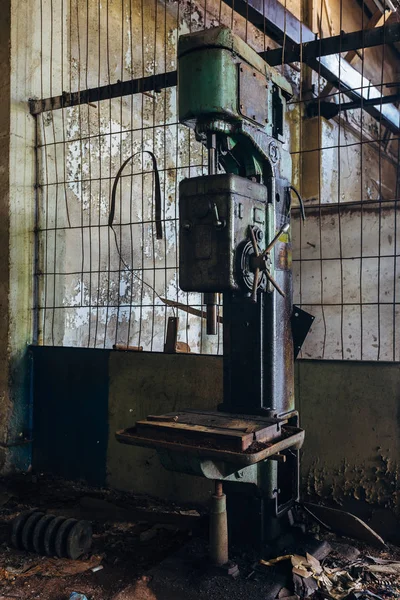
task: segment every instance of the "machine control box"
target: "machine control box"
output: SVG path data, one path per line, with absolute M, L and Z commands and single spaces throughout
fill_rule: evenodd
M 180 240 L 179 277 L 180 288 L 185 291 L 206 292 L 217 292 L 233 291 L 243 287 L 243 266 L 240 262 L 243 248 L 249 239 L 249 226 L 255 228 L 258 244 L 261 251 L 265 248 L 267 233 L 273 224 L 269 223 L 271 213 L 268 208 L 267 188 L 263 185 L 233 174 L 219 174 L 210 176 L 202 176 L 183 180 L 180 184 L 179 193 Z

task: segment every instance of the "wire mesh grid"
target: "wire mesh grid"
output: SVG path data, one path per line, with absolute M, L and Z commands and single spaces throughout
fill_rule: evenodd
M 156 91 L 127 95 L 40 113 L 37 119 L 37 302 L 38 342 L 43 344 L 94 347 L 109 347 L 118 344 L 162 351 L 169 316 L 179 316 L 179 338 L 195 352 L 216 354 L 222 352 L 222 324 L 216 337 L 205 335 L 204 320 L 194 313 L 204 310 L 200 294 L 186 294 L 179 289 L 177 192 L 180 179 L 207 173 L 205 151 L 191 130 L 177 123 L 177 88 L 160 86 Z M 342 110 L 349 99 L 326 81 L 321 72 L 298 63 L 285 64 L 284 53 L 280 70 L 292 84 L 294 93 L 287 110 L 287 138 L 293 161 L 293 181 L 305 201 L 307 221 L 303 227 L 295 201 L 292 217 L 293 243 L 293 271 L 295 302 L 317 317 L 301 353 L 304 358 L 379 360 L 398 360 L 400 351 L 396 328 L 399 320 L 397 203 L 399 138 L 365 110 L 362 98 L 359 107 Z M 180 34 L 224 23 L 260 52 L 275 46 L 262 27 L 251 22 L 248 2 L 132 0 L 85 0 L 40 0 L 42 31 L 41 97 L 53 96 L 66 89 L 73 92 L 176 70 L 177 41 Z M 319 32 L 320 39 L 344 30 L 353 31 L 383 24 L 398 17 L 391 9 L 371 15 L 369 2 L 355 3 L 349 12 L 339 0 L 316 0 L 313 14 L 286 2 L 281 43 L 284 48 L 291 9 L 302 23 Z M 399 58 L 393 46 L 364 49 L 345 57 L 360 75 L 352 89 L 377 89 L 388 95 L 396 92 Z M 157 158 L 162 200 L 162 239 L 157 239 L 154 196 L 155 178 L 151 157 L 143 151 L 152 151 Z M 119 180 L 114 232 L 108 226 L 111 189 L 121 163 L 135 154 Z M 332 119 L 322 118 L 327 100 L 338 112 Z M 263 2 L 264 16 L 268 17 L 269 2 Z M 313 101 L 314 117 L 305 116 Z M 339 74 L 345 63 L 339 60 Z

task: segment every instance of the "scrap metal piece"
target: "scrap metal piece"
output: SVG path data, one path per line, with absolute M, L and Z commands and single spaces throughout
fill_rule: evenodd
M 293 306 L 293 311 L 291 319 L 292 332 L 293 338 L 294 359 L 296 359 L 299 353 L 311 327 L 315 319 L 315 317 L 297 306 Z
M 62 523 L 64 522 L 65 518 L 61 516 L 54 518 L 49 524 L 45 532 L 44 537 L 44 542 L 45 552 L 47 556 L 54 556 L 55 552 L 54 548 L 55 540 L 58 530 Z
M 161 301 L 168 306 L 171 306 L 187 313 L 201 318 L 206 320 L 207 315 L 206 311 L 204 311 L 197 309 L 185 304 L 171 300 L 160 297 Z M 217 321 L 219 324 L 223 324 L 223 317 L 218 315 L 217 317 Z
M 114 344 L 113 346 L 113 350 L 115 350 L 125 352 L 139 352 L 143 351 L 143 346 L 134 346 L 123 344 Z
M 56 555 L 60 558 L 64 558 L 67 556 L 66 545 L 69 533 L 71 532 L 72 528 L 76 525 L 77 521 L 76 519 L 66 519 L 60 526 L 57 533 L 55 540 L 55 547 Z
M 37 523 L 34 529 L 33 534 L 32 540 L 33 548 L 38 554 L 45 554 L 44 538 L 45 532 L 49 524 L 56 516 L 49 514 L 51 515 L 44 515 Z
M 22 549 L 22 533 L 24 526 L 28 519 L 36 510 L 29 510 L 19 514 L 14 520 L 12 525 L 11 538 L 11 543 L 15 548 Z
M 179 319 L 178 317 L 169 317 L 168 320 L 167 331 L 166 338 L 164 346 L 164 353 L 174 354 L 175 353 L 190 353 L 190 347 L 187 343 L 178 341 Z
M 22 543 L 22 547 L 26 550 L 29 551 L 33 550 L 33 539 L 32 541 L 34 529 L 39 520 L 44 516 L 44 513 L 39 512 L 35 512 L 29 516 L 23 527 L 21 539 Z
M 74 524 L 68 535 L 66 542 L 66 555 L 71 559 L 75 560 L 84 554 L 88 553 L 92 544 L 92 526 L 88 521 L 82 520 Z
M 267 418 L 245 416 L 235 416 L 231 414 L 222 412 L 190 410 L 164 414 L 159 417 L 152 415 L 144 420 L 137 421 L 136 428 L 138 434 L 145 437 L 167 441 L 186 443 L 194 443 L 212 448 L 239 451 L 246 451 L 256 442 L 266 443 L 281 437 L 281 423 Z
M 62 516 L 58 517 L 51 514 L 46 515 L 36 510 L 31 510 L 20 514 L 13 522 L 11 532 L 11 542 L 14 547 L 52 556 L 67 557 L 75 560 L 89 551 L 92 541 L 92 529 L 90 523 L 84 520 L 68 519 Z
M 382 538 L 363 521 L 354 515 L 344 511 L 324 506 L 311 503 L 303 503 L 305 509 L 310 515 L 314 517 L 327 528 L 341 535 L 360 540 L 380 548 L 386 548 L 386 544 Z

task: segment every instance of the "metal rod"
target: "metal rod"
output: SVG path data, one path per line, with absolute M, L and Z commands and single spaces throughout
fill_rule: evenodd
M 192 307 L 182 303 L 163 298 L 160 298 L 160 300 L 169 306 L 176 308 L 185 312 L 201 318 L 206 319 L 207 315 L 206 311 L 203 311 Z M 217 323 L 223 324 L 223 316 L 217 316 Z
M 215 480 L 215 494 L 217 497 L 221 497 L 223 494 L 223 486 L 222 481 L 217 480 L 216 482 Z
M 38 100 L 34 99 L 29 100 L 30 111 L 33 115 L 48 111 L 97 102 L 130 95 L 152 91 L 159 92 L 163 89 L 176 86 L 177 84 L 177 71 L 168 72 L 134 79 L 94 88 L 91 88 L 77 92 L 69 93 L 65 92 L 61 95 Z
M 265 255 L 273 248 L 283 233 L 287 233 L 289 230 L 290 226 L 289 222 L 282 227 L 280 229 L 273 239 L 268 245 L 264 252 L 262 253 Z
M 286 296 L 285 292 L 284 292 L 267 270 L 266 269 L 265 274 L 268 280 L 282 297 L 285 298 Z

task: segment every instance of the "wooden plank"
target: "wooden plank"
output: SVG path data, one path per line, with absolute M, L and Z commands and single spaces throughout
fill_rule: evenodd
M 276 424 L 280 423 L 283 424 L 287 422 L 287 419 L 284 419 L 272 417 L 267 417 L 256 415 L 246 415 L 238 413 L 230 413 L 218 411 L 203 411 L 196 409 L 186 409 L 181 412 L 187 413 L 206 414 L 219 416 L 224 415 L 231 418 L 239 418 L 248 419 L 252 421 L 256 421 L 262 423 Z
M 185 411 L 187 412 L 200 415 L 207 414 L 213 418 L 219 419 L 221 420 L 217 421 L 220 426 L 229 427 L 230 430 L 236 428 L 241 429 L 242 427 L 245 431 L 254 433 L 254 439 L 261 442 L 270 441 L 279 437 L 281 430 L 281 424 L 287 422 L 287 420 L 282 421 L 275 419 L 252 417 L 245 418 L 245 415 L 232 415 L 228 413 L 221 413 L 209 411 Z
M 254 442 L 254 433 L 245 433 L 233 430 L 213 428 L 198 425 L 194 425 L 182 423 L 164 422 L 138 421 L 136 425 L 139 434 L 158 438 L 159 439 L 171 439 L 177 441 L 181 440 L 186 442 L 192 440 L 201 441 L 206 444 L 211 444 L 216 447 L 223 447 L 238 451 L 244 451 Z
M 211 427 L 197 424 L 187 423 L 156 421 L 138 421 L 137 424 L 138 432 L 144 428 L 164 428 L 176 430 L 182 430 L 192 432 L 205 433 L 220 436 L 226 436 L 235 439 L 241 439 L 245 436 L 250 434 L 246 433 L 244 429 L 239 430 L 217 427 L 219 426 Z
M 231 415 L 228 413 L 200 411 L 181 411 L 174 413 L 168 413 L 160 416 L 150 415 L 146 419 L 150 421 L 176 422 L 196 425 L 200 425 L 213 428 L 218 428 L 241 431 L 244 433 L 257 432 L 260 434 L 254 439 L 264 439 L 271 438 L 279 434 L 280 429 L 274 421 L 254 419 L 250 417 L 247 418 L 243 415 Z
M 138 421 L 137 426 L 139 434 L 155 436 L 159 439 L 169 439 L 173 441 L 180 439 L 185 442 L 190 440 L 201 439 L 203 443 L 211 444 L 217 447 L 223 447 L 235 450 L 246 450 L 254 441 L 267 442 L 274 440 L 281 434 L 280 424 L 275 420 L 271 423 L 269 419 L 248 418 L 244 415 L 232 415 L 228 413 L 209 411 L 176 411 L 176 412 L 159 415 L 149 415 L 146 420 Z
M 148 421 L 158 421 L 158 422 L 162 421 L 167 422 L 177 422 L 179 418 L 177 414 L 170 415 L 168 414 L 166 415 L 158 415 L 160 416 L 152 415 L 148 415 L 147 418 Z

